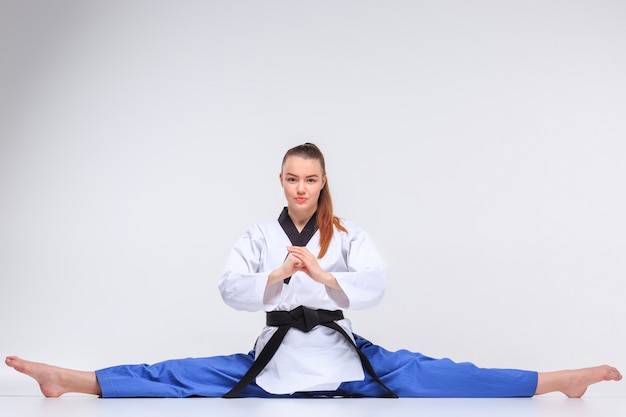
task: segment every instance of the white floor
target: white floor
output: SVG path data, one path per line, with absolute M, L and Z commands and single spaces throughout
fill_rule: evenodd
M 236 399 L 232 400 L 208 398 L 168 399 L 101 399 L 89 396 L 65 396 L 54 399 L 32 396 L 0 396 L 0 417 L 57 417 L 91 416 L 106 417 L 145 416 L 158 417 L 169 416 L 188 417 L 212 415 L 219 416 L 271 417 L 284 416 L 355 417 L 381 416 L 406 417 L 422 416 L 435 417 L 439 416 L 486 417 L 538 416 L 543 417 L 581 417 L 626 416 L 626 397 L 588 397 L 577 399 L 553 396 L 524 399 L 250 399 Z

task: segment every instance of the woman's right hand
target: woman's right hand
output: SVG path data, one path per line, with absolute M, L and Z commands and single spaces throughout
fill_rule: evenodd
M 293 254 L 289 253 L 284 262 L 277 268 L 270 273 L 268 277 L 267 286 L 270 286 L 278 282 L 281 282 L 285 279 L 292 276 L 296 272 L 300 270 L 303 266 L 302 261 L 297 258 Z

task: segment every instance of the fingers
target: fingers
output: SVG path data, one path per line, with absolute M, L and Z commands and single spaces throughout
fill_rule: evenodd
M 301 260 L 296 256 L 290 253 L 287 257 L 284 262 L 285 267 L 289 270 L 289 274 L 293 274 L 294 273 L 302 268 L 303 264 Z
M 300 267 L 308 266 L 309 267 L 313 266 L 317 264 L 315 257 L 307 248 L 303 247 L 293 246 L 287 247 L 287 249 L 291 255 L 292 255 L 296 258 L 301 262 Z
M 322 272 L 323 272 L 317 261 L 315 255 L 310 252 L 306 247 L 296 246 L 290 246 L 286 248 L 289 252 L 290 256 L 293 256 L 296 260 L 294 265 L 299 270 L 304 272 L 312 278 L 315 279 L 314 276 Z
M 287 250 L 290 252 L 300 252 L 304 251 L 309 252 L 307 248 L 304 246 L 287 246 Z

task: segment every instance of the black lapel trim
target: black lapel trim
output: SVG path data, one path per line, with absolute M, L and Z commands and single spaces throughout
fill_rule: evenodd
M 316 220 L 317 216 L 317 212 L 315 212 L 304 227 L 301 232 L 299 232 L 292 220 L 289 216 L 287 207 L 284 208 L 279 216 L 278 221 L 284 231 L 287 235 L 290 241 L 293 246 L 306 246 L 318 229 Z M 288 284 L 291 277 L 289 277 L 284 280 L 284 284 Z

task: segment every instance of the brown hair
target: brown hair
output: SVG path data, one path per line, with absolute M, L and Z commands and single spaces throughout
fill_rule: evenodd
M 320 250 L 317 258 L 322 258 L 327 252 L 335 227 L 344 232 L 348 231 L 341 225 L 338 217 L 334 216 L 333 209 L 332 200 L 329 188 L 328 180 L 319 195 L 317 213 L 317 225 L 320 232 Z M 325 162 L 324 157 L 320 149 L 315 145 L 311 143 L 304 143 L 306 144 L 295 146 L 287 151 L 282 161 L 281 170 L 288 158 L 292 156 L 297 156 L 306 159 L 315 159 L 319 161 L 321 166 L 323 175 L 326 175 Z

